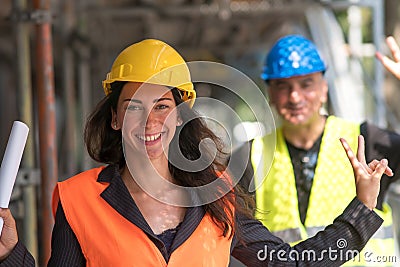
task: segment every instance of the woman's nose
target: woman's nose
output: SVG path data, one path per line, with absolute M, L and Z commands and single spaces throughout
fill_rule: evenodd
M 152 110 L 148 112 L 144 112 L 144 118 L 142 119 L 142 123 L 145 127 L 149 127 L 150 126 L 154 123 L 156 119 L 156 115 L 155 115 L 153 110 Z

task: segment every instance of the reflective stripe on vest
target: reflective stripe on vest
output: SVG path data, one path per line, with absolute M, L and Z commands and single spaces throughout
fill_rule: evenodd
M 266 138 L 258 138 L 253 141 L 251 158 L 257 184 L 264 179 L 261 186 L 256 191 L 256 204 L 259 211 L 256 215 L 273 233 L 285 241 L 294 244 L 314 235 L 319 231 L 324 229 L 326 225 L 331 224 L 336 217 L 340 215 L 354 197 L 355 191 L 354 174 L 350 163 L 339 141 L 339 137 L 344 137 L 354 152 L 357 148 L 357 138 L 360 132 L 358 124 L 348 122 L 330 115 L 327 120 L 318 157 L 306 218 L 304 226 L 301 222 L 299 214 L 297 192 L 293 168 L 288 150 L 281 129 L 277 130 L 276 148 L 272 165 L 269 172 L 267 167 L 257 163 L 265 152 L 270 146 Z M 383 212 L 377 210 L 378 214 L 386 221 L 367 245 L 364 251 L 374 251 L 375 255 L 386 255 L 394 246 L 391 213 L 389 206 L 385 204 Z M 383 240 L 385 244 L 392 243 L 391 247 L 381 245 Z M 359 266 L 369 266 L 362 261 Z M 385 239 L 379 239 L 382 235 Z
M 58 204 L 58 197 L 62 204 L 67 220 L 78 240 L 87 262 L 86 266 L 169 266 L 229 266 L 231 239 L 223 237 L 221 231 L 213 222 L 209 215 L 205 215 L 198 226 L 189 238 L 171 254 L 168 264 L 159 250 L 142 230 L 122 216 L 107 203 L 100 195 L 109 184 L 97 182 L 97 178 L 103 167 L 84 172 L 65 181 L 58 183 L 54 193 L 53 202 L 53 208 Z

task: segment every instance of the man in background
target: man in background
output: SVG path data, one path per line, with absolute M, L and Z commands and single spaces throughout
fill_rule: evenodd
M 266 83 L 270 103 L 281 119 L 281 123 L 276 132 L 276 148 L 271 168 L 257 162 L 267 162 L 268 151 L 275 145 L 266 137 L 256 138 L 234 152 L 231 158 L 245 161 L 246 171 L 241 170 L 242 162 L 231 163 L 233 176 L 241 177 L 240 183 L 246 190 L 254 176 L 257 184 L 262 181 L 261 185 L 256 188 L 255 195 L 257 211 L 256 216 L 275 234 L 287 242 L 296 243 L 314 235 L 331 223 L 337 215 L 341 213 L 348 202 L 356 194 L 351 165 L 346 162 L 346 156 L 341 149 L 339 139 L 343 136 L 354 150 L 357 145 L 357 137 L 361 134 L 366 138 L 366 160 L 387 158 L 391 167 L 395 173 L 395 177 L 383 176 L 376 210 L 385 222 L 379 231 L 369 242 L 358 260 L 348 262 L 347 266 L 392 266 L 392 263 L 367 262 L 374 260 L 376 256 L 394 255 L 394 235 L 392 225 L 392 215 L 390 207 L 384 200 L 390 185 L 400 178 L 400 136 L 396 133 L 381 129 L 367 122 L 358 124 L 333 116 L 322 115 L 320 111 L 328 99 L 328 84 L 324 77 L 326 65 L 316 47 L 310 40 L 298 35 L 289 35 L 278 40 L 267 55 L 263 72 L 261 76 Z M 239 156 L 250 148 L 250 158 Z

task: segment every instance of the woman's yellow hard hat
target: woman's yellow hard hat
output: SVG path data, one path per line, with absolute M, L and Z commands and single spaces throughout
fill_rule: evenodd
M 138 82 L 158 84 L 178 88 L 182 93 L 182 99 L 189 102 L 189 106 L 192 107 L 196 96 L 191 78 L 189 69 L 185 61 L 177 51 L 167 44 L 159 40 L 151 39 L 146 39 L 142 41 L 131 45 L 123 50 L 117 57 L 113 63 L 111 70 L 107 75 L 105 80 L 102 83 L 106 95 L 111 94 L 111 83 L 118 81 Z

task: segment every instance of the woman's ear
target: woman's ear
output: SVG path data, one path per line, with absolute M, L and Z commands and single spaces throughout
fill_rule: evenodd
M 116 112 L 112 109 L 111 108 L 112 117 L 111 124 L 111 128 L 115 130 L 119 130 L 120 128 L 119 124 L 118 123 L 117 116 Z
M 178 116 L 177 121 L 177 126 L 181 126 L 183 122 L 180 116 Z

